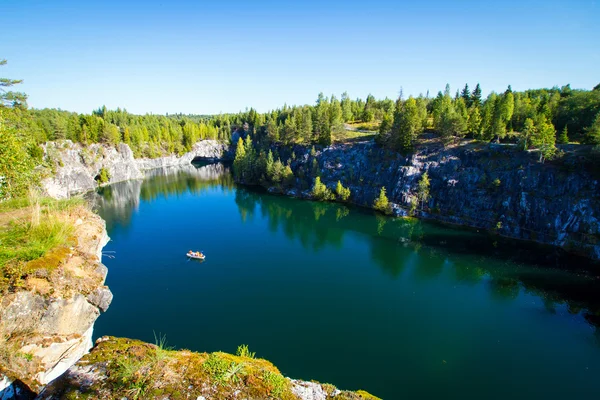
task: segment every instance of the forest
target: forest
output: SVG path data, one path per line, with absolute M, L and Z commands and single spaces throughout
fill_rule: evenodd
M 22 194 L 35 177 L 34 167 L 43 162 L 43 151 L 39 145 L 51 141 L 67 139 L 83 145 L 99 143 L 115 146 L 121 143 L 129 144 L 135 156 L 153 158 L 171 154 L 184 154 L 198 141 L 204 139 L 229 140 L 233 137 L 247 138 L 246 145 L 252 143 L 253 150 L 246 146 L 242 149 L 249 153 L 245 160 L 262 155 L 261 165 L 269 166 L 269 176 L 281 181 L 290 179 L 288 168 L 267 149 L 273 144 L 287 146 L 296 144 L 328 146 L 353 128 L 365 129 L 376 132 L 375 140 L 381 146 L 406 154 L 410 153 L 419 144 L 419 135 L 424 132 L 436 133 L 447 145 L 464 138 L 487 142 L 515 143 L 523 150 L 537 150 L 542 161 L 558 156 L 556 144 L 600 145 L 600 84 L 591 90 L 573 89 L 568 85 L 546 89 L 534 89 L 514 92 L 510 86 L 502 93 L 491 92 L 485 99 L 478 83 L 472 91 L 467 84 L 453 95 L 449 84 L 433 98 L 429 94 L 406 98 L 401 94 L 395 101 L 389 98 L 378 100 L 371 95 L 364 99 L 353 99 L 345 92 L 338 98 L 320 93 L 313 105 L 287 106 L 261 114 L 252 108 L 233 114 L 207 115 L 134 115 L 123 109 L 109 110 L 103 106 L 86 115 L 57 109 L 32 109 L 27 107 L 27 95 L 10 90 L 19 80 L 0 78 L 0 199 Z M 261 173 L 252 170 L 256 163 L 239 161 L 245 165 L 243 173 L 250 180 L 257 180 Z

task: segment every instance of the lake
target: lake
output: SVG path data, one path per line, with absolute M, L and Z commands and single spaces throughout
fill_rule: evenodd
M 490 234 L 414 220 L 383 217 L 369 210 L 332 203 L 319 203 L 267 194 L 262 190 L 235 185 L 226 165 L 212 164 L 153 171 L 145 180 L 119 183 L 101 189 L 95 199 L 97 211 L 106 220 L 110 241 L 104 250 L 104 262 L 109 269 L 107 284 L 115 296 L 110 308 L 95 324 L 95 336 L 109 335 L 129 337 L 154 342 L 154 334 L 165 334 L 170 346 L 204 352 L 221 351 L 234 352 L 239 344 L 246 344 L 261 357 L 272 361 L 287 377 L 331 383 L 343 389 L 363 389 L 385 399 L 418 398 L 480 399 L 553 399 L 600 398 L 600 277 L 600 266 L 548 247 L 504 239 Z M 187 250 L 202 250 L 207 256 L 204 262 L 186 259 Z

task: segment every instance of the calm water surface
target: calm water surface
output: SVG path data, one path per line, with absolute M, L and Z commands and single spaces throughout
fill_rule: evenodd
M 271 360 L 286 376 L 332 383 L 343 389 L 364 389 L 386 399 L 417 398 L 476 399 L 557 399 L 600 398 L 600 280 L 584 269 L 600 268 L 573 257 L 562 257 L 551 249 L 422 222 L 381 217 L 362 209 L 279 197 L 234 185 L 226 167 L 217 164 L 159 171 L 145 180 L 122 183 L 103 188 L 96 200 L 100 214 L 106 219 L 111 242 L 103 249 L 116 257 L 103 259 L 109 270 L 107 282 L 115 296 L 112 305 L 96 324 L 95 336 L 108 334 L 154 341 L 154 332 L 165 333 L 171 346 L 199 351 L 235 351 L 237 345 L 245 343 L 261 357 Z M 185 253 L 189 250 L 203 250 L 208 258 L 203 262 L 186 260 Z

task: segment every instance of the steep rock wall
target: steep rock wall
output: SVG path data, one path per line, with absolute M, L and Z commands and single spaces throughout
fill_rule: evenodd
M 191 151 L 180 156 L 173 155 L 154 159 L 135 159 L 132 151 L 128 145 L 120 144 L 116 147 L 98 144 L 84 146 L 67 141 L 49 142 L 43 146 L 46 161 L 53 169 L 47 178 L 42 180 L 42 187 L 49 196 L 55 198 L 66 198 L 73 194 L 83 193 L 94 189 L 98 187 L 97 177 L 103 168 L 107 170 L 110 178 L 107 183 L 114 183 L 129 180 L 144 178 L 144 171 L 159 168 L 190 164 L 195 159 L 217 160 L 230 158 L 229 146 L 225 143 L 214 140 L 206 140 L 196 143 Z
M 385 186 L 396 215 L 406 215 L 412 207 L 416 216 L 456 224 L 496 231 L 505 236 L 551 244 L 596 259 L 600 259 L 600 185 L 597 177 L 585 168 L 578 155 L 568 155 L 554 162 L 538 163 L 537 155 L 520 151 L 513 146 L 465 142 L 460 145 L 447 148 L 435 142 L 422 146 L 412 155 L 408 157 L 382 149 L 372 142 L 329 146 L 312 156 L 309 149 L 297 146 L 294 150 L 296 158 L 292 165 L 295 175 L 310 177 L 317 162 L 322 182 L 334 191 L 338 179 L 353 192 L 350 201 L 363 206 L 371 207 L 381 188 Z M 418 183 L 425 171 L 430 177 L 430 197 L 426 204 L 413 206 L 417 201 Z M 298 180 L 296 189 L 286 190 L 287 194 L 310 198 L 308 179 Z M 285 150 L 279 149 L 285 160 L 288 156 Z

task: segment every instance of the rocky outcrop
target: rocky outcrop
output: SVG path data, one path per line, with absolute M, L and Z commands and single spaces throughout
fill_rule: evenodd
M 37 400 L 57 400 L 65 398 L 85 398 L 91 400 L 124 398 L 164 399 L 179 398 L 207 400 L 240 399 L 330 400 L 378 400 L 378 398 L 362 390 L 356 392 L 339 390 L 333 385 L 285 378 L 273 364 L 266 360 L 242 354 L 235 355 L 219 352 L 209 354 L 186 351 L 171 351 L 140 341 L 122 338 L 103 337 L 98 339 L 93 350 L 58 379 L 54 381 L 39 394 Z
M 209 160 L 231 159 L 230 147 L 225 143 L 214 140 L 206 140 L 196 143 L 191 151 L 180 156 L 173 155 L 154 159 L 135 159 L 132 151 L 128 145 L 120 144 L 116 147 L 98 144 L 84 146 L 66 141 L 48 142 L 43 147 L 46 163 L 52 167 L 48 177 L 42 180 L 42 187 L 49 196 L 55 198 L 66 198 L 73 194 L 88 192 L 98 187 L 98 179 L 103 168 L 108 172 L 109 179 L 107 183 L 111 183 L 144 178 L 144 171 L 160 168 L 183 165 L 187 165 L 196 159 Z
M 378 147 L 374 142 L 334 145 L 310 154 L 310 149 L 298 146 L 294 149 L 295 157 L 287 149 L 278 149 L 282 159 L 295 158 L 291 164 L 297 180 L 296 187 L 284 190 L 284 194 L 310 198 L 310 184 L 316 166 L 319 170 L 322 182 L 333 190 L 338 180 L 351 189 L 351 202 L 370 208 L 381 187 L 385 187 L 395 215 L 413 214 L 418 217 L 494 231 L 505 236 L 549 244 L 596 259 L 600 259 L 600 184 L 597 176 L 590 167 L 590 161 L 566 148 L 564 156 L 552 162 L 538 163 L 538 155 L 521 151 L 511 145 L 486 144 L 464 141 L 459 145 L 447 147 L 433 140 L 408 157 Z M 426 171 L 430 180 L 430 197 L 423 205 L 417 202 L 418 182 Z M 277 188 L 271 188 L 274 192 L 282 191 Z
M 112 299 L 112 293 L 104 284 L 107 273 L 106 267 L 101 264 L 101 250 L 108 241 L 104 221 L 85 208 L 78 208 L 65 214 L 63 218 L 72 220 L 75 226 L 74 235 L 77 239 L 77 246 L 69 248 L 59 248 L 34 261 L 23 287 L 2 297 L 0 301 L 1 360 L 2 384 L 0 395 L 8 398 L 20 388 L 10 384 L 16 380 L 25 384 L 32 390 L 36 391 L 63 373 L 92 348 L 93 324 L 100 314 L 107 309 Z

